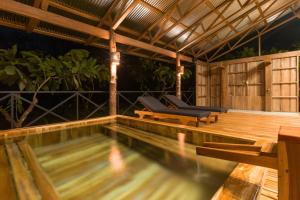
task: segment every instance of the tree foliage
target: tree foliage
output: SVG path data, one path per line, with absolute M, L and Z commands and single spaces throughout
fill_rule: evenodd
M 37 51 L 22 51 L 18 52 L 17 46 L 15 45 L 8 49 L 0 49 L 0 82 L 15 90 L 24 91 L 35 91 L 31 103 L 28 108 L 24 109 L 21 100 L 17 98 L 17 110 L 20 114 L 20 119 L 13 122 L 17 127 L 21 127 L 26 118 L 38 101 L 37 96 L 37 92 L 41 90 L 49 91 L 62 90 L 90 90 L 94 88 L 94 84 L 105 84 L 109 79 L 109 71 L 107 66 L 97 64 L 97 60 L 91 57 L 88 51 L 81 49 L 74 49 L 61 56 L 55 57 L 49 55 L 45 55 Z M 0 107 L 0 111 L 10 123 L 13 119 L 7 114 L 7 108 Z
M 132 73 L 136 74 L 136 80 L 140 86 L 141 91 L 142 90 L 160 90 L 164 91 L 169 90 L 174 88 L 176 81 L 176 69 L 174 65 L 168 65 L 164 63 L 151 60 L 147 59 L 141 59 L 142 66 L 141 66 L 136 70 Z M 189 69 L 185 68 L 185 72 L 183 76 L 182 77 L 183 80 L 190 78 L 193 72 Z

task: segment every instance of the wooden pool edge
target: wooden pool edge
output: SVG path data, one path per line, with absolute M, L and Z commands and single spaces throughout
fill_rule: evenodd
M 60 123 L 23 128 L 8 130 L 0 131 L 0 138 L 7 138 L 40 134 L 47 132 L 79 127 L 83 126 L 100 124 L 116 122 L 120 119 L 139 121 L 145 123 L 156 125 L 166 126 L 170 127 L 174 127 L 185 130 L 195 131 L 201 133 L 205 133 L 224 136 L 248 141 L 251 142 L 258 142 L 252 138 L 248 138 L 247 136 L 242 136 L 238 137 L 234 135 L 222 133 L 204 132 L 199 128 L 184 125 L 176 124 L 165 122 L 156 121 L 145 119 L 138 119 L 138 118 L 120 115 L 115 115 L 113 116 L 109 116 L 85 120 L 76 121 Z M 219 199 L 254 199 L 258 196 L 266 169 L 262 167 L 255 166 L 246 164 L 239 164 L 231 173 L 224 183 L 218 190 L 215 194 L 212 199 L 216 200 Z M 267 142 L 265 141 L 259 141 L 262 142 Z

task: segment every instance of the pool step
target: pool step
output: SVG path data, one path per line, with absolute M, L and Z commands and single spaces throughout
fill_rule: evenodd
M 42 169 L 35 156 L 32 149 L 25 140 L 17 143 L 10 143 L 0 146 L 0 191 L 3 196 L 5 193 L 5 199 L 28 199 L 37 200 L 41 199 L 50 200 L 54 200 L 59 199 L 59 196 L 47 175 L 45 173 Z

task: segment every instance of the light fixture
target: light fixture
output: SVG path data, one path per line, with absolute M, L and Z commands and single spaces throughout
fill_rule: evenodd
M 179 70 L 178 74 L 181 76 L 184 75 L 184 66 L 179 66 Z
M 119 65 L 120 63 L 120 52 L 112 52 L 111 55 L 111 63 L 115 65 Z

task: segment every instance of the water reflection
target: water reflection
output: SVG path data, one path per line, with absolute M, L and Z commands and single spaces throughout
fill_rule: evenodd
M 116 172 L 120 172 L 124 170 L 125 168 L 125 166 L 123 160 L 122 155 L 116 142 L 114 140 L 113 143 L 111 146 L 110 154 L 109 157 L 109 161 L 111 165 L 111 168 Z
M 177 133 L 177 138 L 179 147 L 179 151 L 181 156 L 185 156 L 185 139 L 186 135 L 183 133 Z

